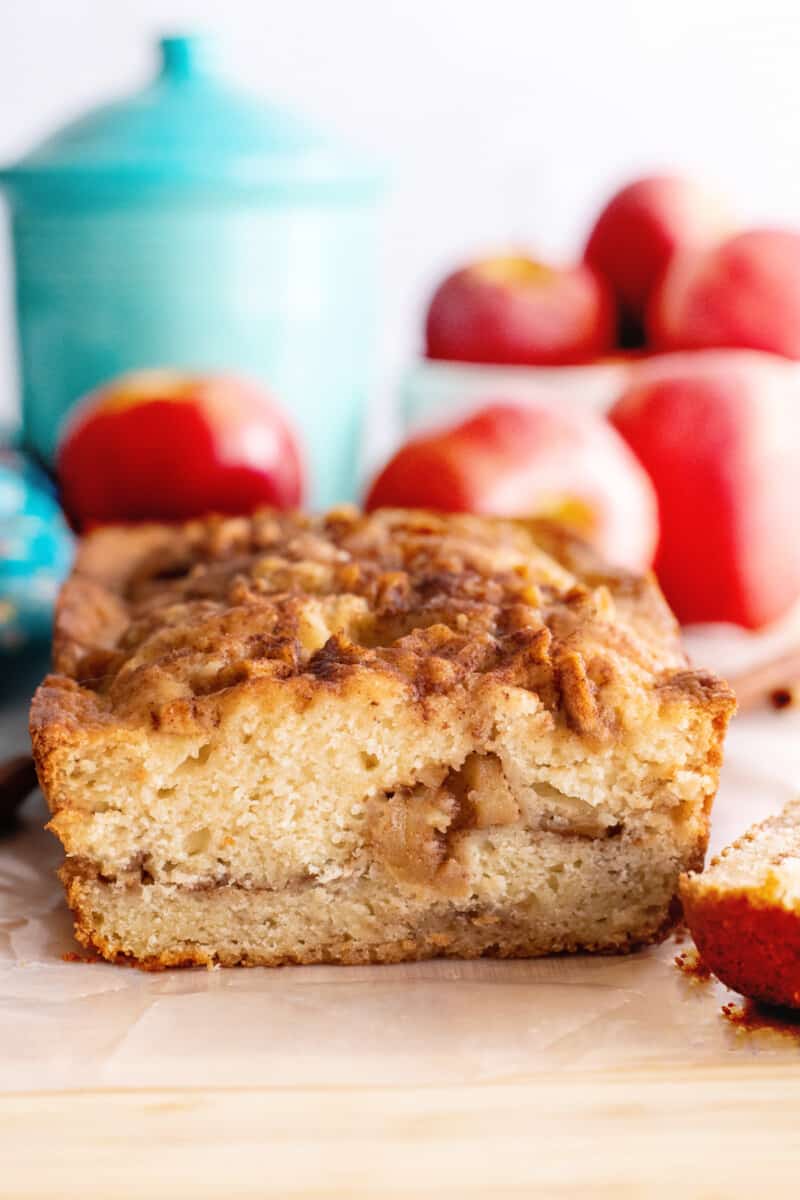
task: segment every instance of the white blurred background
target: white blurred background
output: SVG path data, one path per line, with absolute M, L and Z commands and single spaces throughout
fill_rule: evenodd
M 253 90 L 297 107 L 389 163 L 393 179 L 385 221 L 385 281 L 378 397 L 389 397 L 398 372 L 418 348 L 421 308 L 442 271 L 466 256 L 514 241 L 557 259 L 577 254 L 595 208 L 609 190 L 629 176 L 660 167 L 680 168 L 723 189 L 748 221 L 800 223 L 800 5 L 794 0 L 418 0 L 20 0 L 0 0 L 0 160 L 10 160 L 78 111 L 141 84 L 154 67 L 153 38 L 164 32 L 219 30 L 228 39 L 230 68 Z M 8 416 L 17 405 L 6 228 L 0 241 L 0 416 Z

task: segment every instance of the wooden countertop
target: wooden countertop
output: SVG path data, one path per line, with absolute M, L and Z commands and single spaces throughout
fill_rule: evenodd
M 442 1088 L 133 1090 L 11 1094 L 1 1097 L 2 1195 L 26 1200 L 79 1196 L 87 1200 L 149 1196 L 202 1200 L 206 1197 L 504 1197 L 508 1196 L 721 1198 L 796 1197 L 800 1169 L 800 1064 L 763 1067 L 746 1064 L 708 1070 L 672 1069 L 591 1073 L 578 1077 L 547 1073 L 529 1079 Z

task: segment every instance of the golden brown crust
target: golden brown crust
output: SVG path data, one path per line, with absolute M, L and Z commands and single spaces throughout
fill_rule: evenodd
M 660 688 L 665 700 L 712 706 L 727 720 L 735 701 L 726 684 L 688 669 L 679 644 L 677 627 L 654 581 L 603 570 L 585 547 L 549 523 L 385 510 L 365 517 L 343 508 L 320 518 L 262 512 L 251 519 L 209 519 L 180 527 L 105 528 L 87 537 L 58 604 L 54 642 L 56 672 L 37 694 L 32 713 L 32 732 L 40 748 L 43 729 L 107 726 L 188 731 L 218 723 L 220 698 L 267 680 L 304 679 L 306 688 L 337 686 L 355 670 L 400 677 L 416 702 L 487 674 L 533 691 L 576 732 L 596 741 L 612 737 L 627 697 L 638 689 Z M 62 680 L 80 684 L 78 696 Z
M 685 917 L 704 965 L 733 990 L 764 1003 L 800 1009 L 800 914 L 785 909 L 780 905 L 765 903 L 745 892 L 697 891 L 682 885 L 682 892 Z

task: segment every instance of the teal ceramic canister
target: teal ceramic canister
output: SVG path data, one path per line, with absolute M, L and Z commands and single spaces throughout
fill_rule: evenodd
M 26 448 L 51 463 L 64 415 L 81 395 L 124 370 L 168 366 L 242 374 L 262 381 L 289 413 L 303 441 L 314 508 L 354 496 L 356 485 L 358 440 L 371 377 L 377 281 L 377 220 L 381 181 L 373 169 L 295 116 L 241 94 L 216 68 L 214 42 L 196 36 L 162 39 L 160 74 L 144 91 L 94 111 L 62 129 L 14 165 L 0 172 L 11 210 L 22 385 L 23 438 Z

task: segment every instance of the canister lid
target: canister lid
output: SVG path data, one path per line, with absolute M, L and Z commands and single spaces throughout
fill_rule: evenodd
M 136 94 L 93 110 L 59 130 L 15 164 L 0 171 L 0 182 L 24 199 L 80 206 L 112 200 L 132 203 L 165 193 L 261 196 L 274 201 L 371 199 L 379 189 L 380 177 L 373 168 L 295 114 L 259 100 L 236 89 L 218 68 L 218 46 L 211 36 L 169 36 L 160 40 L 161 69 L 152 83 Z

